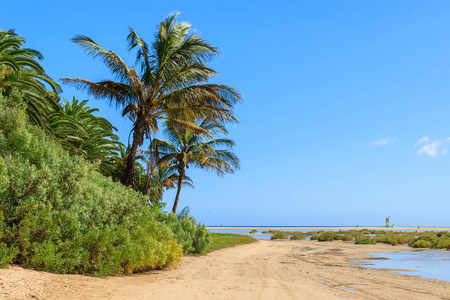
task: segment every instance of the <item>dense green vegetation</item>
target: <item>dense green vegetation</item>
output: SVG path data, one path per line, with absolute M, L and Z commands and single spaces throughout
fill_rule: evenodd
M 437 232 L 439 233 L 424 235 L 420 235 L 412 241 L 410 243 L 411 246 L 417 248 L 426 248 L 441 249 L 445 249 L 450 250 L 450 232 Z
M 62 100 L 58 94 L 62 89 L 46 73 L 38 61 L 44 59 L 40 52 L 24 47 L 25 39 L 12 30 L 0 32 L 0 267 L 15 263 L 31 268 L 60 273 L 94 274 L 99 276 L 123 274 L 163 267 L 177 262 L 183 254 L 203 254 L 211 249 L 211 237 L 205 225 L 199 223 L 185 210 L 178 214 L 163 212 L 165 204 L 162 200 L 164 191 L 170 188 L 178 188 L 176 203 L 178 204 L 181 186 L 192 185 L 192 180 L 183 171 L 191 165 L 214 170 L 219 174 L 231 173 L 239 167 L 237 157 L 222 146 L 230 148 L 234 142 L 215 135 L 227 133 L 223 124 L 237 121 L 233 115 L 233 105 L 241 100 L 239 92 L 225 85 L 207 83 L 217 73 L 206 65 L 218 54 L 218 50 L 193 33 L 188 23 L 177 22 L 175 14 L 167 17 L 159 25 L 157 34 L 150 46 L 131 29 L 127 40 L 130 51 L 137 50 L 137 67 L 129 66 L 113 52 L 105 50 L 87 37 L 80 35 L 73 39 L 88 55 L 100 59 L 113 74 L 114 79 L 97 82 L 76 78 L 63 78 L 62 80 L 88 92 L 94 98 L 105 99 L 116 106 L 133 124 L 131 145 L 125 146 L 119 140 L 114 125 L 97 114 L 99 109 L 89 107 L 87 100 Z M 167 120 L 165 134 L 170 142 L 155 138 L 162 120 Z M 148 151 L 138 150 L 146 138 L 151 146 Z M 161 144 L 176 146 L 184 154 L 180 155 Z M 173 138 L 183 135 L 178 144 Z
M 0 197 L 0 248 L 0 252 L 7 255 L 2 256 L 2 264 L 17 263 L 36 269 L 60 273 L 86 273 L 99 275 L 127 273 L 162 267 L 168 264 L 174 263 L 181 257 L 181 250 L 168 226 L 156 220 L 156 214 L 146 202 L 142 195 L 104 176 L 93 168 L 91 164 L 78 156 L 72 156 L 40 129 L 27 123 L 24 103 L 19 92 L 14 92 L 8 97 L 0 96 L 0 172 L 1 176 Z
M 246 235 L 235 234 L 227 233 L 210 233 L 211 237 L 211 245 L 209 249 L 209 251 L 225 248 L 232 247 L 243 244 L 247 244 L 251 243 L 256 242 L 256 239 L 250 236 Z

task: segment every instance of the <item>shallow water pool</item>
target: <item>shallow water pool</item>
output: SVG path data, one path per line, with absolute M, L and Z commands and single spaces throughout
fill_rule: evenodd
M 358 261 L 362 267 L 368 268 L 385 269 L 395 273 L 422 277 L 426 278 L 450 281 L 450 251 L 444 250 L 415 250 L 415 251 L 380 253 L 367 253 L 373 256 L 375 259 L 367 261 Z M 388 258 L 378 260 L 375 258 Z

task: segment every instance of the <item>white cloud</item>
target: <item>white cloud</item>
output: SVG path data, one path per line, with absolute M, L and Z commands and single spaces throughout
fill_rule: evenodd
M 445 139 L 440 139 L 430 140 L 430 139 L 426 134 L 425 136 L 419 139 L 416 144 L 416 147 L 422 145 L 418 150 L 417 152 L 420 156 L 424 154 L 431 158 L 435 158 L 442 155 L 447 154 L 448 150 L 446 146 L 450 141 L 450 137 L 444 138 Z
M 397 139 L 398 138 L 385 137 L 374 141 L 370 143 L 369 142 L 369 147 L 374 147 L 390 145 L 394 144 Z
M 428 143 L 430 140 L 428 136 L 429 135 L 425 135 L 425 136 L 421 138 L 417 141 L 416 146 L 417 146 L 424 143 Z

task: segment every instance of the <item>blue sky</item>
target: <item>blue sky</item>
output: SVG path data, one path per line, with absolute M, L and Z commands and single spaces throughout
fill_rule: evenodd
M 51 78 L 80 77 L 96 80 L 111 78 L 106 68 L 99 62 L 86 57 L 70 40 L 76 34 L 87 35 L 104 47 L 119 54 L 130 64 L 134 64 L 134 53 L 127 53 L 126 46 L 127 27 L 131 26 L 144 40 L 151 41 L 157 25 L 169 12 L 180 11 L 179 21 L 189 21 L 202 37 L 221 50 L 222 55 L 210 65 L 221 74 L 214 81 L 235 87 L 243 94 L 244 102 L 236 107 L 236 114 L 241 124 L 229 126 L 230 136 L 237 144 L 235 151 L 242 161 L 242 169 L 235 174 L 221 178 L 201 171 L 188 169 L 196 188 L 182 190 L 180 207 L 188 205 L 196 219 L 209 225 L 383 225 L 384 217 L 389 215 L 395 225 L 427 226 L 432 225 L 450 226 L 450 153 L 446 153 L 450 146 L 450 25 L 448 21 L 450 2 L 446 1 L 220 1 L 81 1 L 22 1 L 20 7 L 12 1 L 2 4 L 1 29 L 15 28 L 17 33 L 27 38 L 27 46 L 41 51 L 45 58 L 43 65 Z M 89 105 L 94 106 L 118 128 L 121 139 L 125 144 L 131 125 L 102 100 L 91 100 Z M 87 94 L 64 86 L 63 98 L 88 99 Z M 170 208 L 173 203 L 174 191 L 167 191 L 164 199 Z

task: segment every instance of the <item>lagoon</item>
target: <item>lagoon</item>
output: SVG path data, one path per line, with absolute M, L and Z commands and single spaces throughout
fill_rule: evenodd
M 400 274 L 410 275 L 439 280 L 450 281 L 450 251 L 444 250 L 416 250 L 414 251 L 381 253 L 367 253 L 374 257 L 369 261 L 358 261 L 362 267 L 369 268 L 384 269 L 388 271 Z

